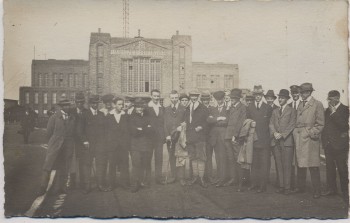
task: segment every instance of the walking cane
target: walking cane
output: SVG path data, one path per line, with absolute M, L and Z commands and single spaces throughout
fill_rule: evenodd
M 164 184 L 168 184 L 169 171 L 170 167 L 169 169 L 170 165 L 170 156 L 169 152 L 171 148 L 172 144 L 172 140 L 168 141 L 167 141 L 166 145 L 167 143 L 168 155 L 168 159 L 167 166 L 166 177 L 164 183 Z

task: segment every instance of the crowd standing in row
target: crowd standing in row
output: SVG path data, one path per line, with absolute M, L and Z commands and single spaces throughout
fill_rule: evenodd
M 218 187 L 237 186 L 238 193 L 247 190 L 261 193 L 265 192 L 269 179 L 272 155 L 276 168 L 276 192 L 287 195 L 305 192 L 307 169 L 310 173 L 314 198 L 318 199 L 322 195 L 337 195 L 336 175 L 338 171 L 344 201 L 348 203 L 348 175 L 347 160 L 349 148 L 348 125 L 349 108 L 339 102 L 340 93 L 334 89 L 328 93 L 328 107 L 325 111 L 322 103 L 312 96 L 313 88 L 311 83 L 305 83 L 299 86 L 293 85 L 288 89 L 281 89 L 278 95 L 278 106 L 274 103 L 277 98 L 271 89 L 265 94 L 261 85 L 255 86 L 251 95 L 242 100 L 242 90 L 235 88 L 228 92 L 216 91 L 212 95 L 193 91 L 187 95 L 172 91 L 169 96 L 171 104 L 164 108 L 160 102 L 160 90 L 151 90 L 151 99 L 148 103 L 142 97 L 116 97 L 110 94 L 102 96 L 103 108 L 98 111 L 100 99 L 96 94 L 88 98 L 88 108 L 84 108 L 85 94 L 76 94 L 76 107 L 72 109 L 70 101 L 63 97 L 57 104 L 59 109 L 50 117 L 47 125 L 48 149 L 44 164 L 39 195 L 46 193 L 51 171 L 55 169 L 57 177 L 53 191 L 64 192 L 67 188 L 67 181 L 74 186 L 76 177 L 74 169 L 78 169 L 80 186 L 85 194 L 91 191 L 91 171 L 96 176 L 98 189 L 103 192 L 112 190 L 116 187 L 130 188 L 132 192 L 136 192 L 143 187 L 151 187 L 151 163 L 154 156 L 155 176 L 155 183 L 160 184 L 179 182 L 183 187 L 198 184 L 205 188 L 210 184 Z M 325 153 L 327 173 L 327 190 L 321 193 L 320 164 L 320 152 L 322 142 Z M 163 144 L 167 145 L 171 177 L 163 177 Z M 214 152 L 218 173 L 214 174 L 212 161 Z M 131 177 L 129 171 L 129 157 L 131 157 Z M 121 174 L 117 181 L 117 168 Z M 186 174 L 186 165 L 190 171 Z

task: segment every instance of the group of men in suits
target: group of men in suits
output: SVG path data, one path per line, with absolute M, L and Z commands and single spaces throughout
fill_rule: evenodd
M 102 96 L 103 108 L 98 110 L 100 99 L 98 95 L 92 95 L 88 100 L 88 109 L 84 107 L 85 95 L 77 93 L 75 109 L 68 108 L 69 101 L 63 98 L 58 104 L 58 110 L 50 118 L 48 125 L 49 144 L 39 195 L 45 194 L 50 171 L 56 168 L 60 177 L 58 190 L 64 190 L 63 186 L 66 178 L 75 179 L 74 173 L 69 175 L 69 165 L 75 151 L 79 172 L 81 185 L 85 194 L 91 190 L 91 171 L 95 159 L 97 186 L 100 191 L 109 191 L 118 185 L 127 188 L 131 185 L 131 191 L 136 192 L 143 187 L 149 187 L 151 183 L 151 161 L 154 156 L 155 170 L 155 183 L 164 185 L 163 172 L 163 144 L 167 144 L 171 177 L 166 183 L 178 181 L 183 185 L 192 185 L 197 183 L 206 189 L 210 183 L 218 187 L 238 185 L 238 191 L 244 191 L 244 184 L 250 182 L 249 190 L 255 190 L 259 193 L 266 191 L 266 186 L 269 180 L 272 153 L 277 171 L 276 183 L 278 188 L 275 192 L 286 194 L 305 192 L 306 173 L 307 167 L 310 171 L 314 198 L 319 198 L 321 194 L 320 185 L 320 160 L 321 134 L 326 156 L 328 190 L 322 195 L 333 195 L 337 193 L 336 180 L 336 169 L 338 169 L 343 195 L 348 199 L 348 176 L 346 159 L 348 151 L 348 108 L 339 102 L 340 92 L 331 90 L 328 96 L 329 106 L 325 112 L 322 104 L 312 96 L 313 88 L 311 83 L 305 83 L 299 86 L 293 85 L 288 89 L 281 89 L 278 95 L 278 106 L 274 103 L 277 98 L 271 89 L 265 95 L 261 85 L 255 86 L 251 95 L 243 100 L 242 90 L 236 88 L 229 91 L 217 91 L 212 94 L 193 91 L 188 94 L 179 94 L 176 90 L 169 93 L 170 105 L 164 108 L 160 102 L 160 90 L 152 90 L 149 103 L 142 97 L 115 97 L 110 94 Z M 237 159 L 246 140 L 239 134 L 247 118 L 255 122 L 255 137 L 250 171 L 243 171 Z M 190 162 L 190 179 L 186 181 L 177 170 L 175 148 L 178 139 L 175 135 L 183 130 L 186 125 L 186 148 Z M 217 168 L 216 178 L 214 177 L 212 161 L 215 152 Z M 129 157 L 131 157 L 132 171 L 129 175 Z M 120 179 L 116 180 L 117 167 L 120 173 Z M 292 102 L 288 103 L 292 95 Z M 295 168 L 297 177 L 295 181 Z

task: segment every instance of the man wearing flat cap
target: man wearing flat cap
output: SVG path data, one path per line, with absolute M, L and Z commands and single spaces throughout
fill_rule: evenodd
M 189 96 L 185 93 L 181 93 L 179 96 L 179 98 L 180 102 L 183 107 L 187 108 L 187 107 L 189 104 Z
M 202 91 L 202 95 L 201 93 L 200 99 L 203 105 L 207 108 L 211 107 L 210 106 L 210 102 L 211 98 L 210 92 L 206 91 L 204 91 L 203 93 Z
M 293 132 L 296 148 L 297 176 L 297 188 L 294 192 L 304 192 L 306 184 L 306 172 L 309 168 L 313 189 L 313 196 L 315 199 L 320 198 L 320 169 L 319 171 L 320 160 L 321 134 L 325 124 L 324 109 L 322 103 L 311 96 L 311 95 L 314 90 L 311 83 L 305 83 L 300 86 L 300 92 L 302 101 L 300 103 L 297 110 L 297 120 L 295 128 Z
M 66 186 L 69 169 L 73 154 L 74 147 L 75 143 L 75 127 L 76 123 L 75 116 L 70 114 L 70 102 L 67 98 L 63 94 L 57 104 L 57 110 L 50 118 L 48 122 L 47 127 L 48 147 L 46 157 L 43 166 L 43 171 L 41 179 L 40 187 L 38 192 L 38 196 L 45 195 L 47 187 L 49 182 L 50 176 L 52 170 L 56 169 L 56 175 L 57 179 L 53 185 L 53 189 L 54 193 L 63 193 L 67 190 Z
M 344 105 L 339 101 L 340 97 L 339 91 L 333 90 L 328 93 L 328 107 L 325 113 L 325 126 L 322 133 L 323 147 L 325 152 L 326 160 L 327 186 L 327 190 L 322 195 L 326 196 L 337 195 L 337 184 L 336 180 L 337 176 L 336 171 L 339 175 L 340 186 L 345 203 L 349 205 L 348 186 L 349 182 L 348 177 L 348 168 L 347 161 L 349 150 L 349 138 L 348 134 L 349 128 L 349 107 Z
M 287 195 L 291 194 L 291 187 L 290 183 L 291 179 L 292 165 L 294 154 L 294 147 L 293 131 L 295 126 L 296 120 L 296 111 L 291 107 L 286 103 L 290 98 L 288 89 L 281 89 L 278 95 L 278 99 L 280 106 L 280 108 L 273 111 L 269 126 L 270 130 L 271 139 L 271 145 L 274 151 L 274 155 L 278 177 L 278 186 L 277 193 L 283 193 Z
M 270 119 L 272 114 L 272 107 L 263 102 L 262 99 L 264 90 L 263 90 L 261 85 L 256 85 L 258 86 L 254 86 L 253 94 L 255 98 L 254 102 L 248 106 L 247 111 L 247 118 L 256 121 L 256 128 L 255 128 L 258 139 L 254 142 L 253 149 L 253 157 L 251 171 L 252 184 L 249 190 L 257 189 L 257 192 L 260 193 L 266 191 L 266 187 L 267 181 L 269 177 L 269 170 L 271 158 L 271 150 L 269 128 Z
M 187 184 L 192 185 L 198 182 L 201 186 L 206 188 L 207 185 L 203 177 L 204 177 L 205 165 L 207 157 L 206 156 L 206 135 L 208 111 L 206 107 L 201 103 L 197 100 L 200 94 L 198 91 L 193 91 L 189 93 L 191 102 L 186 110 L 185 115 L 186 126 L 187 126 L 186 130 L 187 148 L 192 165 L 193 171 L 193 178 Z
M 209 137 L 206 153 L 207 151 L 206 174 L 209 181 L 216 184 L 219 181 L 213 182 L 213 171 L 212 160 L 213 150 L 215 151 L 215 155 L 217 167 L 217 172 L 218 180 L 226 180 L 224 175 L 226 166 L 226 159 L 225 142 L 224 138 L 227 125 L 228 121 L 228 117 L 229 113 L 225 106 L 224 102 L 224 98 L 225 94 L 223 91 L 218 91 L 213 93 L 213 96 L 217 102 L 217 106 L 209 108 L 209 115 L 207 121 L 210 127 L 209 133 Z
M 216 185 L 216 187 L 226 186 L 230 186 L 234 184 L 239 184 L 240 178 L 240 167 L 237 161 L 238 155 L 240 148 L 240 144 L 241 142 L 239 138 L 240 131 L 243 125 L 243 123 L 246 118 L 246 106 L 242 104 L 240 100 L 242 97 L 242 90 L 237 88 L 233 88 L 230 95 L 231 101 L 231 106 L 228 111 L 228 122 L 224 137 L 225 141 L 225 164 L 226 168 L 224 168 L 224 172 L 221 176 L 220 181 Z

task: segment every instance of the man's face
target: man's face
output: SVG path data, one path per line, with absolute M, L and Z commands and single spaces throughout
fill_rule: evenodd
M 285 97 L 280 97 L 282 96 L 278 97 L 278 101 L 280 105 L 280 106 L 284 106 L 287 102 L 289 100 Z
M 76 102 L 76 107 L 80 109 L 83 109 L 84 105 L 84 102 Z
M 90 103 L 90 107 L 95 110 L 97 110 L 98 106 L 98 103 Z
M 229 95 L 226 95 L 224 98 L 225 103 L 226 102 L 229 102 L 231 99 Z
M 300 94 L 298 93 L 292 93 L 292 97 L 294 101 L 296 101 L 300 98 Z
M 152 93 L 151 97 L 153 102 L 156 103 L 158 103 L 160 99 L 160 93 L 158 92 L 152 92 Z
M 220 99 L 216 100 L 218 105 L 222 105 L 224 103 L 224 99 Z
M 135 111 L 138 115 L 139 114 L 143 113 L 144 108 L 142 107 L 135 107 Z
M 204 99 L 206 100 L 202 100 L 203 105 L 207 106 L 208 108 L 210 101 L 211 100 Z
M 265 97 L 266 101 L 268 105 L 272 105 L 275 99 L 272 97 Z
M 328 97 L 327 102 L 328 100 L 329 105 L 334 106 L 335 106 L 339 103 L 340 99 L 337 95 L 336 97 Z
M 232 97 L 231 100 L 231 104 L 234 105 L 238 102 L 239 102 L 240 99 L 235 97 Z
M 62 110 L 66 113 L 68 113 L 70 109 L 71 106 L 68 104 L 64 105 L 62 105 Z
M 311 97 L 311 91 L 305 91 L 300 93 L 302 100 L 306 100 L 310 95 Z
M 112 102 L 106 102 L 105 104 L 105 108 L 108 110 L 112 110 L 113 108 Z
M 189 101 L 188 98 L 182 98 L 181 100 L 181 104 L 185 107 L 187 107 Z
M 255 94 L 254 97 L 255 97 L 255 101 L 259 103 L 262 99 L 262 96 L 264 95 L 260 94 Z
M 124 104 L 124 108 L 126 109 L 130 109 L 128 108 L 132 107 L 132 105 L 131 101 L 127 100 L 125 100 Z
M 193 103 L 197 101 L 198 100 L 198 96 L 196 95 L 190 95 L 190 99 L 192 103 L 193 101 Z
M 124 104 L 123 100 L 119 100 L 115 102 L 115 108 L 118 113 L 121 112 L 124 106 Z
M 174 104 L 174 105 L 178 103 L 179 99 L 179 95 L 177 94 L 170 94 L 170 99 L 172 104 Z

